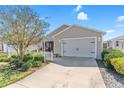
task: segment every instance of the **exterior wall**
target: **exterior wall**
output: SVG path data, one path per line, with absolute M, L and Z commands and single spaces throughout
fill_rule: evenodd
M 107 41 L 107 48 L 112 48 L 113 44 L 113 42 L 111 41 Z
M 92 31 L 87 29 L 83 29 L 79 27 L 74 26 L 72 27 L 66 31 L 62 33 L 61 33 L 53 38 L 54 42 L 54 53 L 57 54 L 61 55 L 61 44 L 60 40 L 64 38 L 74 38 L 89 37 L 96 37 L 97 39 L 97 58 L 100 58 L 101 57 L 102 47 L 103 47 L 102 42 L 102 34 L 98 32 Z
M 119 49 L 123 51 L 124 51 L 124 40 L 114 40 L 110 41 L 107 41 L 110 43 L 108 47 L 109 48 L 115 49 Z M 119 41 L 119 46 L 116 46 L 116 41 Z

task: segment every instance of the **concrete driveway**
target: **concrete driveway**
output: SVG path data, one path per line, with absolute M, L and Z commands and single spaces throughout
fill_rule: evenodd
M 99 69 L 95 60 L 91 58 L 84 58 L 68 57 L 65 57 L 61 58 L 56 58 L 54 59 L 54 63 L 51 63 L 45 67 L 39 70 L 27 77 L 22 80 L 15 83 L 11 85 L 7 86 L 7 88 L 100 88 L 98 87 L 104 88 L 105 86 L 104 82 L 100 73 Z

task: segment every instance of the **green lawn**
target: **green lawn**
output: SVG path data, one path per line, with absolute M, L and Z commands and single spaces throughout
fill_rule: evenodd
M 49 63 L 43 62 L 44 56 L 43 54 L 39 53 L 33 53 L 35 54 L 30 53 L 26 53 L 23 60 L 24 61 L 23 64 L 20 64 L 20 61 L 17 55 L 12 55 L 12 56 L 8 58 L 6 54 L 4 53 L 0 53 L 0 88 L 3 87 L 4 87 L 17 81 L 27 76 L 32 73 L 38 69 L 43 67 Z M 21 71 L 17 70 L 19 69 L 24 69 Z
M 1 68 L 0 69 L 0 87 L 4 87 L 19 80 L 27 76 L 33 72 L 33 70 L 31 70 L 31 69 L 25 72 L 21 72 L 17 70 L 13 70 L 9 67 L 3 67 Z
M 11 69 L 9 66 L 4 67 L 0 68 L 0 88 L 4 87 L 18 81 L 24 78 L 34 72 L 38 69 L 43 67 L 47 65 L 49 63 L 42 63 L 42 65 L 40 67 L 36 68 L 32 68 L 27 71 L 23 72 L 16 70 Z

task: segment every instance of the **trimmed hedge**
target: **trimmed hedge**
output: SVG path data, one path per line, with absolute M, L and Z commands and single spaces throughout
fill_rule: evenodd
M 123 74 L 124 76 L 124 57 L 119 57 L 121 58 L 115 58 L 111 59 L 111 63 L 116 71 L 120 74 Z
M 26 53 L 24 56 L 24 57 L 23 61 L 26 62 L 30 60 L 33 60 L 33 55 L 30 53 Z
M 8 55 L 6 53 L 0 52 L 0 57 L 7 57 Z
M 110 54 L 110 53 L 115 51 L 119 51 L 122 52 L 119 50 L 109 48 L 107 49 L 103 49 L 103 53 L 102 51 L 101 55 L 103 62 L 106 54 Z
M 18 59 L 19 58 L 18 55 L 14 54 L 15 55 L 11 55 L 11 59 L 12 58 Z
M 32 67 L 40 67 L 42 64 L 42 62 L 40 61 L 33 61 L 32 63 Z
M 18 59 L 14 58 L 10 58 L 10 65 L 15 68 L 17 68 L 21 67 L 22 64 L 21 61 L 17 58 Z
M 7 57 L 0 57 L 0 62 L 9 62 L 11 60 Z
M 32 63 L 29 61 L 24 63 L 23 62 L 22 66 L 21 66 L 24 71 L 25 71 L 29 70 L 32 66 Z
M 0 52 L 0 62 L 9 62 L 9 59 L 7 54 L 5 53 Z
M 33 54 L 34 61 L 42 61 L 42 63 L 44 59 L 44 55 L 40 53 L 37 53 Z
M 107 68 L 113 68 L 112 64 L 111 63 L 111 59 L 120 57 L 124 57 L 124 53 L 122 51 L 113 49 L 104 49 L 102 53 L 102 59 L 104 63 Z
M 41 66 L 42 62 L 43 62 L 44 56 L 42 53 L 31 53 L 29 52 L 25 54 L 24 57 L 23 62 L 20 62 L 19 57 L 16 55 L 12 55 L 10 58 L 11 66 L 16 69 L 16 68 L 20 68 L 24 71 L 25 71 L 31 68 L 32 67 L 37 67 Z

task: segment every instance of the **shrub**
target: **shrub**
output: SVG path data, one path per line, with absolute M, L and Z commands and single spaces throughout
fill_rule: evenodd
M 25 71 L 29 70 L 32 66 L 32 63 L 29 61 L 24 63 L 23 62 L 22 66 L 21 66 L 24 71 Z
M 33 57 L 31 53 L 26 53 L 24 56 L 24 57 L 23 61 L 26 62 L 33 59 Z
M 123 74 L 124 76 L 124 57 L 120 57 L 122 58 L 115 58 L 111 59 L 111 63 L 116 71 L 120 74 Z
M 105 63 L 108 68 L 112 68 L 111 61 L 112 58 L 124 57 L 124 53 L 120 51 L 113 51 L 109 54 L 106 54 L 104 60 Z
M 106 67 L 110 68 L 114 67 L 111 65 L 111 59 L 113 58 L 124 57 L 124 53 L 122 51 L 113 49 L 105 49 L 102 53 L 102 60 L 103 60 Z
M 22 63 L 19 59 L 18 55 L 15 54 L 11 56 L 10 59 L 10 63 L 12 68 L 16 69 L 21 67 Z
M 0 52 L 0 57 L 6 57 L 9 56 L 5 53 Z
M 18 55 L 14 54 L 15 55 L 11 55 L 11 58 L 18 59 L 19 58 Z
M 42 62 L 43 62 L 43 58 L 44 58 L 43 54 L 39 53 L 31 54 L 33 53 L 26 53 L 24 56 L 23 62 L 20 61 L 18 56 L 17 55 L 13 55 L 10 57 L 10 61 L 11 67 L 15 68 L 13 69 L 18 69 L 18 68 L 23 70 L 21 71 L 25 71 L 28 70 L 31 66 L 32 64 L 32 67 L 37 67 L 41 66 Z
M 19 59 L 14 58 L 10 58 L 10 63 L 12 67 L 17 68 L 21 67 L 21 63 L 22 64 Z
M 40 67 L 42 63 L 41 61 L 33 61 L 32 63 L 32 67 Z
M 0 52 L 0 62 L 9 62 L 9 59 L 7 54 L 5 53 Z
M 45 56 L 41 53 L 36 53 L 32 56 L 34 57 L 34 61 L 43 61 L 44 57 Z
M 0 62 L 9 62 L 11 60 L 7 57 L 0 57 Z
M 109 48 L 107 49 L 103 49 L 103 53 L 102 51 L 101 55 L 103 62 L 106 54 L 110 54 L 112 52 L 117 51 L 121 51 L 119 50 Z

